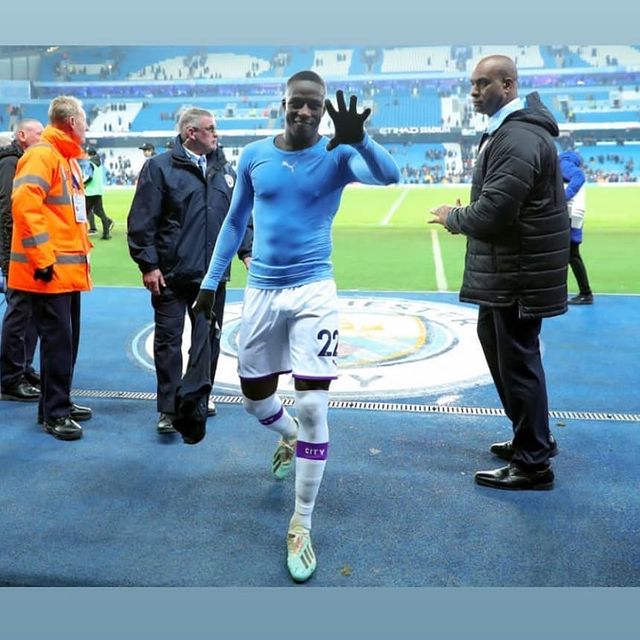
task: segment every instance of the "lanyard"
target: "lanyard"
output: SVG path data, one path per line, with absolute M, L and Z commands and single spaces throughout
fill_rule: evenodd
M 72 161 L 69 161 L 69 169 L 71 174 L 73 191 L 83 193 L 82 183 L 79 177 L 74 170 L 74 165 Z M 76 162 L 76 166 L 78 166 L 77 164 Z

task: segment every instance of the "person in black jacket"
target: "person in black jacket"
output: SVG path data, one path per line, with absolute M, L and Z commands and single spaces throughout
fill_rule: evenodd
M 39 398 L 40 375 L 34 370 L 32 364 L 38 337 L 32 314 L 31 298 L 28 293 L 9 288 L 6 293 L 6 307 L 2 325 L 2 334 L 0 348 L 0 375 L 1 399 L 25 402 L 36 402 Z M 11 199 L 13 181 L 18 160 L 28 147 L 39 142 L 43 129 L 43 124 L 36 119 L 25 119 L 18 123 L 15 132 L 15 137 L 11 144 L 0 149 L 0 233 L 1 237 L 0 254 L 0 265 L 7 281 L 13 227 Z
M 159 434 L 175 433 L 172 423 L 175 416 L 176 391 L 181 379 L 183 367 L 181 346 L 186 312 L 192 317 L 191 307 L 198 293 L 201 280 L 206 272 L 220 228 L 227 213 L 236 177 L 219 144 L 214 117 L 209 111 L 191 107 L 181 115 L 178 125 L 179 132 L 171 151 L 148 158 L 141 171 L 127 221 L 129 252 L 142 273 L 143 285 L 150 291 L 155 323 L 154 353 L 157 381 L 157 405 L 160 416 L 157 426 Z M 220 335 L 229 270 L 217 293 L 215 314 L 218 321 L 211 326 L 211 383 L 213 383 L 220 350 Z M 248 266 L 250 261 L 252 232 L 249 227 L 237 256 Z M 210 401 L 208 415 L 215 415 L 215 405 Z
M 494 55 L 480 59 L 471 76 L 471 98 L 476 111 L 491 116 L 481 141 L 472 180 L 471 203 L 467 206 L 442 205 L 430 212 L 436 217 L 429 222 L 440 223 L 451 232 L 467 235 L 465 267 L 460 300 L 479 304 L 477 331 L 491 374 L 505 411 L 512 424 L 513 439 L 492 445 L 490 451 L 510 463 L 506 467 L 474 474 L 477 484 L 504 489 L 550 489 L 555 481 L 549 458 L 558 451 L 549 429 L 547 391 L 539 344 L 542 318 L 559 315 L 567 311 L 567 270 L 569 258 L 569 219 L 554 139 L 559 133 L 556 121 L 535 92 L 522 99 L 518 97 L 516 66 L 509 57 Z

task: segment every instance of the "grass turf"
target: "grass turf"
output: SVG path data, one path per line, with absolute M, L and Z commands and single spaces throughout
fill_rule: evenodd
M 462 277 L 465 242 L 462 236 L 452 236 L 439 227 L 427 224 L 430 209 L 442 203 L 453 203 L 458 196 L 464 203 L 468 201 L 469 188 L 463 185 L 413 188 L 394 187 L 382 188 L 350 187 L 344 193 L 334 227 L 334 265 L 339 289 L 384 290 L 438 290 L 431 230 L 436 231 L 448 291 L 458 291 Z M 587 211 L 584 242 L 581 249 L 594 292 L 625 293 L 640 293 L 640 263 L 636 257 L 640 246 L 640 187 L 632 185 L 622 186 L 589 185 L 587 192 Z M 92 257 L 92 271 L 95 284 L 133 286 L 141 284 L 140 272 L 129 256 L 126 240 L 126 219 L 134 189 L 108 189 L 104 199 L 106 212 L 116 221 L 112 241 L 96 239 Z M 245 269 L 234 259 L 230 286 L 242 288 L 246 280 Z M 576 291 L 574 278 L 569 275 L 570 291 Z

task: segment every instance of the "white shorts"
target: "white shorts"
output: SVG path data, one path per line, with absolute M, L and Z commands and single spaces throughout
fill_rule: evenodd
M 291 288 L 268 290 L 246 287 L 238 341 L 238 373 L 241 378 L 256 379 L 278 374 L 292 372 L 294 377 L 304 379 L 337 379 L 337 355 L 339 330 L 338 300 L 335 282 L 330 279 Z

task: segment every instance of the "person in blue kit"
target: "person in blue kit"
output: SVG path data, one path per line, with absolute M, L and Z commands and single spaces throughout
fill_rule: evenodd
M 186 313 L 190 310 L 199 290 L 200 283 L 207 270 L 216 239 L 228 210 L 236 178 L 235 173 L 218 143 L 218 136 L 213 115 L 207 110 L 192 108 L 183 111 L 178 123 L 179 132 L 171 151 L 149 157 L 141 171 L 127 221 L 129 252 L 141 271 L 144 286 L 150 292 L 155 321 L 154 354 L 157 382 L 157 407 L 160 414 L 156 430 L 161 434 L 174 434 L 176 392 L 181 380 L 183 365 L 181 345 Z M 219 327 L 222 323 L 229 268 L 220 274 L 217 284 L 216 313 Z M 251 229 L 245 225 L 239 244 L 238 256 L 248 267 L 251 257 Z M 213 385 L 220 350 L 219 332 L 213 323 L 211 329 L 211 381 Z M 209 416 L 216 413 L 215 404 L 209 399 Z
M 342 90 L 336 93 L 337 110 L 326 97 L 326 86 L 322 78 L 312 71 L 300 71 L 288 79 L 283 102 L 285 125 L 283 133 L 246 145 L 239 161 L 237 182 L 228 216 L 219 235 L 208 272 L 202 282 L 193 310 L 212 319 L 218 284 L 241 241 L 247 222 L 253 212 L 254 242 L 238 342 L 238 368 L 245 409 L 266 427 L 279 433 L 280 439 L 272 460 L 272 472 L 278 480 L 287 476 L 295 466 L 295 508 L 287 532 L 287 567 L 292 578 L 300 583 L 308 579 L 317 567 L 310 535 L 312 513 L 325 468 L 329 446 L 328 415 L 328 393 L 331 381 L 336 378 L 339 331 L 338 304 L 331 260 L 331 228 L 345 185 L 355 182 L 385 186 L 400 181 L 400 171 L 389 153 L 370 138 L 363 127 L 371 109 L 358 113 L 356 96 L 351 96 L 348 109 Z M 294 379 L 296 419 L 287 412 L 277 393 L 279 374 L 292 371 Z M 330 141 L 318 132 L 325 109 L 334 123 L 335 135 Z
M 568 205 L 571 229 L 570 256 L 569 263 L 579 288 L 579 293 L 568 300 L 569 305 L 591 305 L 594 300 L 585 265 L 580 253 L 580 247 L 583 237 L 583 227 L 586 208 L 586 178 L 583 170 L 581 157 L 574 150 L 566 150 L 559 154 L 560 167 L 565 185 L 565 197 Z

